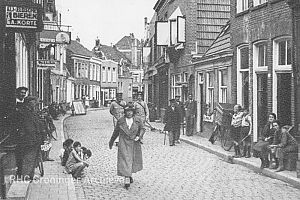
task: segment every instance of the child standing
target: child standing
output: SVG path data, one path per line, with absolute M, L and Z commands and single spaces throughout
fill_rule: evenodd
M 73 149 L 70 154 L 66 164 L 66 171 L 71 174 L 72 174 L 73 177 L 77 179 L 81 174 L 81 173 L 85 167 L 88 167 L 88 163 L 82 159 L 81 159 L 80 155 L 81 149 L 81 143 L 77 141 L 78 142 L 74 142 L 73 147 Z
M 242 124 L 241 133 L 243 140 L 244 138 L 243 145 L 243 157 L 248 158 L 252 157 L 251 156 L 250 150 L 251 148 L 251 136 L 250 138 L 251 133 L 251 129 L 252 125 L 251 122 L 251 116 L 248 109 L 244 109 L 243 113 Z

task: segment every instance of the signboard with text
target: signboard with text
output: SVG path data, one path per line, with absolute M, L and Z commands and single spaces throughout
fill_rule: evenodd
M 41 59 L 37 60 L 37 65 L 40 67 L 53 67 L 53 69 L 56 65 L 56 61 L 54 60 L 48 60 Z
M 40 4 L 29 3 L 27 2 L 26 4 L 18 2 L 5 2 L 7 3 L 1 5 L 1 12 L 4 15 L 1 15 L 5 18 L 0 19 L 3 22 L 1 22 L 4 26 L 4 28 L 10 31 L 19 32 L 27 31 L 38 32 L 42 31 L 43 27 L 42 17 L 43 13 L 43 12 L 42 8 Z

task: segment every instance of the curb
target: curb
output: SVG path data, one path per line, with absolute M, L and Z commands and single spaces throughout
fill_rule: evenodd
M 299 189 L 300 189 L 300 179 L 292 176 L 285 175 L 279 172 L 279 173 L 272 171 L 274 170 L 266 169 L 259 169 L 261 168 L 254 165 L 254 164 L 241 159 L 231 157 L 233 156 L 220 151 L 211 149 L 200 144 L 184 138 L 179 139 L 188 144 L 201 149 L 222 158 L 225 161 L 232 164 L 237 164 L 245 167 L 257 173 L 260 173 L 271 178 L 277 179 L 285 182 L 290 184 Z

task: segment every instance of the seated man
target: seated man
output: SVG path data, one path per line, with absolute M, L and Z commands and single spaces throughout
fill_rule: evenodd
M 286 125 L 281 128 L 281 131 L 276 131 L 273 144 L 269 146 L 272 148 L 275 148 L 276 156 L 278 158 L 279 162 L 279 166 L 276 172 L 279 172 L 284 170 L 284 165 L 283 161 L 286 155 L 291 152 L 296 152 L 298 151 L 298 147 L 297 142 L 293 136 L 289 133 L 290 127 Z

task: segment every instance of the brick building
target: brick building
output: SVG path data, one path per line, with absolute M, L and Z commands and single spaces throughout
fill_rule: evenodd
M 168 99 L 173 98 L 180 94 L 182 102 L 186 100 L 189 93 L 193 94 L 195 99 L 195 80 L 196 80 L 194 68 L 192 62 L 194 58 L 203 56 L 208 49 L 219 34 L 223 27 L 228 21 L 230 14 L 230 0 L 213 1 L 207 0 L 174 0 L 170 1 L 164 0 L 158 0 L 154 7 L 155 13 L 155 32 L 153 38 L 149 38 L 148 43 L 151 48 L 150 59 L 151 66 L 147 67 L 157 73 L 156 78 L 150 81 L 156 84 L 153 88 L 156 97 L 158 97 L 155 103 L 162 112 L 168 104 Z M 164 24 L 169 27 L 163 32 L 170 33 L 166 38 L 167 42 L 164 44 L 160 44 L 160 35 L 159 24 Z M 149 30 L 151 28 L 153 21 L 149 23 Z M 155 66 L 155 70 L 150 68 Z M 198 100 L 198 107 L 200 105 Z M 153 32 L 151 29 L 149 32 Z
M 295 103 L 294 86 L 292 68 L 292 11 L 285 1 L 271 0 L 272 1 L 245 0 L 241 1 L 231 0 L 231 24 L 232 46 L 234 50 L 233 65 L 233 73 L 235 77 L 232 90 L 233 99 L 237 99 L 236 103 L 240 104 L 245 107 L 249 107 L 253 115 L 253 121 L 254 141 L 256 141 L 262 127 L 267 121 L 268 113 L 272 112 L 276 113 L 279 120 L 284 124 L 295 124 Z

